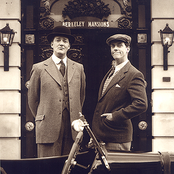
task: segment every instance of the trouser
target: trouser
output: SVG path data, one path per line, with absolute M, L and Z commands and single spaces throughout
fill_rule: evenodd
M 71 130 L 70 115 L 68 110 L 66 109 L 64 109 L 62 115 L 62 122 L 61 126 L 60 135 L 57 141 L 53 143 L 51 143 L 37 144 L 38 156 L 38 157 L 42 157 L 57 156 L 68 155 L 70 151 L 73 144 L 73 142 Z

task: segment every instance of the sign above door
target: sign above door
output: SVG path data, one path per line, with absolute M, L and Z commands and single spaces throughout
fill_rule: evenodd
M 40 19 L 39 23 L 41 31 L 42 30 L 48 30 L 52 29 L 56 26 L 60 26 L 61 25 L 72 28 L 90 28 L 88 29 L 97 28 L 111 28 L 128 29 L 132 29 L 132 5 L 131 0 L 41 0 L 40 3 Z

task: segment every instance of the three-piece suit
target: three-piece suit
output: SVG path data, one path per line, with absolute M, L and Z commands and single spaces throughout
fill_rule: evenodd
M 51 57 L 46 60 L 42 62 L 33 65 L 28 91 L 28 103 L 32 113 L 35 118 L 36 130 L 36 143 L 44 144 L 45 143 L 53 143 L 59 139 L 62 121 L 62 113 L 65 108 L 64 108 L 67 104 L 70 115 L 70 123 L 75 120 L 79 118 L 79 112 L 82 112 L 82 108 L 85 98 L 85 86 L 86 86 L 84 69 L 82 64 L 78 63 L 67 58 L 67 65 L 66 78 L 68 82 L 64 83 L 65 80 L 56 66 Z M 74 141 L 77 134 L 71 127 L 72 137 Z M 67 89 L 65 92 L 65 86 Z

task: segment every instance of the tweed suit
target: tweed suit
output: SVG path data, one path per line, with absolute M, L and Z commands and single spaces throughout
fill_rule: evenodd
M 51 57 L 46 60 L 42 62 L 33 65 L 28 91 L 28 103 L 32 113 L 35 118 L 36 128 L 36 143 L 54 143 L 59 137 L 62 118 L 62 101 L 63 103 L 62 77 Z M 85 85 L 86 87 L 83 65 L 73 61 L 68 58 L 67 61 L 67 78 L 69 91 L 70 121 L 71 122 L 74 120 L 79 118 L 79 114 L 82 110 L 82 108 L 85 98 Z M 72 136 L 74 140 L 77 134 L 73 129 L 72 132 Z
M 132 127 L 131 118 L 132 118 L 146 111 L 147 107 L 146 84 L 142 73 L 138 70 L 128 62 L 113 78 L 102 96 L 102 91 L 104 83 L 107 77 L 111 70 L 106 74 L 101 83 L 98 96 L 98 100 L 94 114 L 93 119 L 92 125 L 92 129 L 95 135 L 99 141 L 109 142 L 116 143 L 124 143 L 132 141 L 133 128 Z M 113 119 L 112 121 L 107 119 L 106 117 L 100 117 L 104 113 L 112 113 Z

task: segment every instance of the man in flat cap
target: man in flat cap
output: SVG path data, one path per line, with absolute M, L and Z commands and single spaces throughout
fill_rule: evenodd
M 146 82 L 142 73 L 133 66 L 128 59 L 128 54 L 130 50 L 131 37 L 127 35 L 123 34 L 116 34 L 109 37 L 105 42 L 111 47 L 111 54 L 113 58 L 112 68 L 106 74 L 102 81 L 99 89 L 98 100 L 95 110 L 93 118 L 92 127 L 94 134 L 99 141 L 104 143 L 107 151 L 120 150 L 126 151 L 130 151 L 133 131 L 131 120 L 131 118 L 139 115 L 147 110 Z
M 46 37 L 51 44 L 53 50 L 53 54 L 51 57 L 44 61 L 33 65 L 31 72 L 31 76 L 28 89 L 28 103 L 32 113 L 35 118 L 36 130 L 36 140 L 38 153 L 38 157 L 59 156 L 64 155 L 68 155 L 70 151 L 77 134 L 71 127 L 71 123 L 75 120 L 79 118 L 79 114 L 82 110 L 82 108 L 85 98 L 85 86 L 86 88 L 85 75 L 83 65 L 71 60 L 67 56 L 67 52 L 74 40 L 74 39 L 69 28 L 63 26 L 59 26 L 54 28 L 52 32 Z

